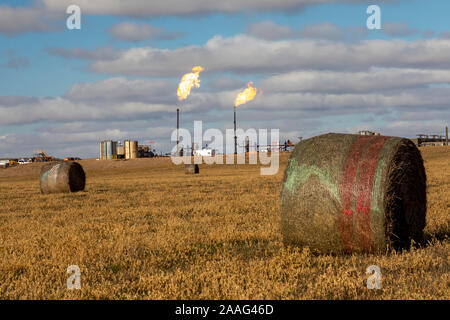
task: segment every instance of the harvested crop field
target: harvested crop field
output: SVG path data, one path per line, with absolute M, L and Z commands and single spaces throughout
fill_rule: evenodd
M 141 159 L 122 161 L 107 161 L 85 160 L 79 161 L 86 173 L 86 188 L 83 192 L 62 194 L 40 194 L 39 174 L 42 164 L 29 164 L 0 171 L 0 298 L 5 299 L 450 299 L 450 147 L 421 147 L 427 176 L 427 220 L 424 243 L 408 251 L 374 255 L 316 255 L 306 248 L 283 247 L 280 227 L 280 199 L 281 183 L 289 154 L 281 154 L 278 175 L 261 177 L 258 165 L 200 165 L 200 174 L 186 176 L 184 165 L 174 166 L 168 158 Z M 381 269 L 381 290 L 369 290 L 366 286 L 366 267 L 377 264 Z M 79 265 L 81 272 L 81 290 L 67 290 L 68 265 Z

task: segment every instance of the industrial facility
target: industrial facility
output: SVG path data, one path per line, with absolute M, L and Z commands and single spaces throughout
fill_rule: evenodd
M 100 153 L 99 159 L 102 160 L 127 159 L 146 158 L 150 158 L 156 155 L 154 150 L 152 150 L 150 146 L 146 145 L 139 145 L 138 141 L 132 140 L 125 140 L 122 145 L 120 142 L 110 140 L 100 141 Z
M 445 127 L 445 135 L 429 134 L 416 134 L 417 138 L 413 139 L 411 139 L 418 147 L 425 146 L 448 146 L 448 127 Z M 376 135 L 380 135 L 380 133 L 367 130 L 362 130 L 357 132 L 360 135 L 369 135 L 367 136 Z
M 414 139 L 412 139 L 416 144 L 418 146 L 443 146 L 448 145 L 448 136 L 446 137 L 442 135 L 435 135 L 421 134 L 417 134 L 418 138 Z

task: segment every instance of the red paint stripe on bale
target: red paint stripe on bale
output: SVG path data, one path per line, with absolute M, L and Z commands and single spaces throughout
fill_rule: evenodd
M 359 178 L 357 183 L 356 206 L 356 235 L 357 233 L 359 247 L 366 252 L 374 252 L 374 245 L 371 233 L 371 219 L 370 215 L 371 211 L 371 203 L 375 172 L 378 162 L 379 154 L 385 142 L 389 138 L 385 137 L 374 137 L 371 142 L 366 151 L 363 158 L 359 162 L 358 166 Z
M 341 200 L 341 208 L 339 214 L 339 226 L 342 243 L 344 251 L 354 251 L 355 247 L 353 233 L 353 198 L 356 175 L 359 160 L 361 157 L 366 145 L 371 138 L 367 136 L 361 136 L 356 139 L 352 145 L 349 152 L 344 165 L 344 172 L 342 180 L 339 187 L 339 191 Z

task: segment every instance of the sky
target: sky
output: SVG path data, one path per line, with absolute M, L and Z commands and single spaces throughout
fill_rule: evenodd
M 98 157 L 99 141 L 133 139 L 144 145 L 152 140 L 158 152 L 169 152 L 175 144 L 169 139 L 176 125 L 176 108 L 181 109 L 181 127 L 192 130 L 194 121 L 203 121 L 203 129 L 216 128 L 224 132 L 233 127 L 233 108 L 235 96 L 251 82 L 263 92 L 253 100 L 237 108 L 238 128 L 279 129 L 281 142 L 287 139 L 297 142 L 299 137 L 307 138 L 330 132 L 355 133 L 360 130 L 371 130 L 386 135 L 414 138 L 418 134 L 443 134 L 450 118 L 450 4 L 449 0 L 388 0 L 382 1 L 340 0 L 163 0 L 96 0 L 8 0 L 0 2 L 0 157 L 28 157 L 41 148 L 56 157 Z M 200 74 L 200 88 L 194 88 L 186 101 L 178 101 L 176 91 L 181 77 L 197 64 L 205 68 Z M 366 25 L 368 5 L 377 4 L 381 10 L 381 30 L 369 30 Z M 68 5 L 77 4 L 81 10 L 81 29 L 69 30 L 66 25 Z

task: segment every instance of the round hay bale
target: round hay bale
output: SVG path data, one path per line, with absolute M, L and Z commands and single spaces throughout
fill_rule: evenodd
M 82 167 L 79 163 L 71 161 L 65 162 L 53 162 L 45 165 L 41 168 L 40 179 L 40 185 L 41 193 L 47 194 L 50 193 L 64 193 L 82 191 L 85 187 L 85 173 Z
M 411 240 L 419 242 L 423 235 L 426 213 L 426 177 L 421 154 L 412 141 L 403 138 L 380 136 L 368 136 L 345 134 L 326 134 L 305 140 L 296 146 L 289 160 L 284 176 L 281 194 L 281 226 L 284 245 L 307 246 L 318 253 L 384 252 L 389 248 L 399 249 L 409 247 Z
M 198 164 L 186 164 L 185 167 L 185 174 L 198 174 L 199 172 L 199 168 Z

